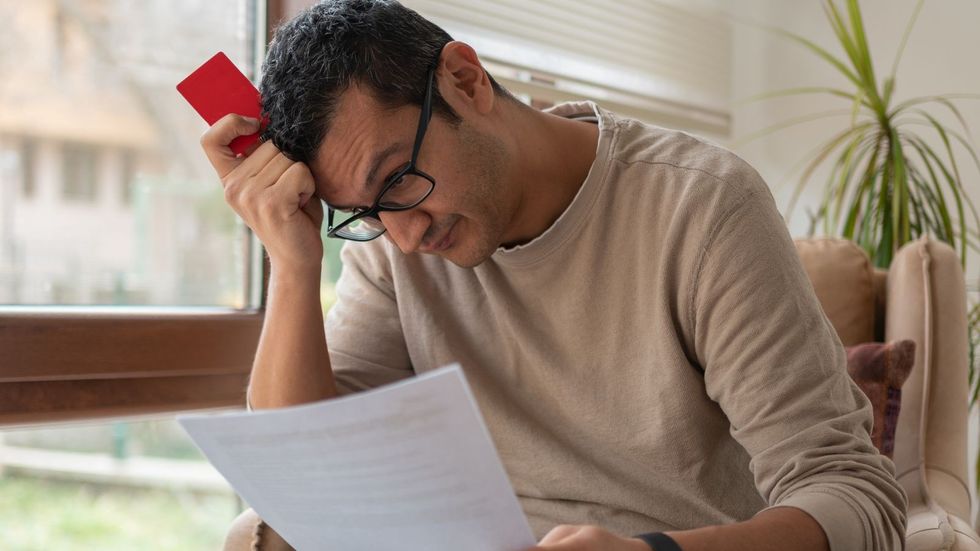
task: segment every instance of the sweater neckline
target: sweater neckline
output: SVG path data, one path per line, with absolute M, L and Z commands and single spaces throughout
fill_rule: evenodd
M 595 159 L 585 179 L 569 205 L 548 229 L 527 243 L 508 248 L 499 247 L 491 257 L 492 261 L 502 265 L 515 266 L 527 266 L 542 260 L 557 250 L 577 232 L 592 211 L 605 183 L 609 162 L 609 155 L 614 137 L 615 116 L 591 101 L 579 101 L 559 104 L 547 110 L 547 112 L 568 118 L 580 120 L 592 120 L 598 124 L 599 134 Z

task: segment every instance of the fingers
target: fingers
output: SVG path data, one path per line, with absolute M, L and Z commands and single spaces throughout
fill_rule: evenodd
M 605 551 L 635 551 L 649 548 L 642 540 L 623 538 L 595 525 L 560 525 L 552 529 L 531 551 L 581 551 L 601 549 Z
M 209 160 L 222 179 L 242 162 L 242 158 L 237 157 L 229 146 L 232 140 L 239 136 L 253 134 L 259 130 L 260 124 L 258 120 L 235 114 L 230 114 L 221 118 L 202 135 L 200 142 Z
M 222 181 L 225 193 L 225 200 L 240 215 L 248 221 L 247 213 L 256 209 L 261 205 L 280 220 L 285 220 L 302 210 L 319 226 L 323 218 L 322 206 L 316 195 L 315 181 L 308 167 L 303 163 L 292 161 L 280 153 L 276 153 L 274 157 L 256 174 L 249 175 L 246 165 L 240 166 Z M 254 155 L 268 152 L 263 144 Z M 273 152 L 278 151 L 273 146 Z
M 308 200 L 315 195 L 315 186 L 311 173 L 305 164 L 296 162 L 290 165 L 278 178 L 273 181 L 273 185 L 262 186 L 258 185 L 246 185 L 236 198 L 235 193 L 236 185 L 230 184 L 226 189 L 226 197 L 232 202 L 244 205 L 254 205 L 250 208 L 258 208 L 258 204 L 265 205 L 268 213 L 272 215 L 278 220 L 286 220 L 301 210 L 314 217 L 314 222 L 322 221 L 322 208 L 317 212 L 319 201 Z
M 279 156 L 283 156 L 280 150 L 270 141 L 261 144 L 247 157 L 242 160 L 240 165 L 235 171 L 239 173 L 239 177 L 249 177 L 258 175 L 264 169 L 268 163 Z M 266 185 L 271 185 L 288 166 L 283 166 L 281 170 L 274 174 L 271 182 L 267 182 Z
M 553 528 L 540 540 L 539 544 L 553 544 L 561 541 L 574 535 L 580 531 L 582 527 L 581 526 L 567 525 L 560 525 Z
M 255 181 L 263 183 L 267 187 L 276 183 L 285 172 L 297 163 L 291 160 L 280 152 L 266 162 L 259 172 L 255 176 Z M 261 162 L 261 159 L 256 160 Z
M 300 208 L 307 206 L 310 198 L 314 196 L 316 191 L 312 176 L 307 166 L 302 163 L 292 163 L 283 173 L 270 191 L 277 201 L 290 204 Z
M 257 140 L 247 147 L 242 157 L 250 157 L 259 147 L 263 145 L 263 143 L 261 140 Z

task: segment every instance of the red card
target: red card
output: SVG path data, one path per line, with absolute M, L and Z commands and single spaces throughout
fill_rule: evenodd
M 179 83 L 176 88 L 210 126 L 229 113 L 233 113 L 257 119 L 261 117 L 261 104 L 260 93 L 248 79 L 231 61 L 223 52 L 219 52 Z M 260 137 L 258 132 L 250 135 L 236 137 L 230 144 L 230 148 L 237 154 L 243 154 Z M 263 119 L 263 128 L 268 121 Z

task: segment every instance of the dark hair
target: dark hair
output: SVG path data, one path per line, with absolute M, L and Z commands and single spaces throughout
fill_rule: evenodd
M 362 85 L 385 107 L 392 108 L 423 102 L 428 70 L 437 62 L 443 46 L 453 39 L 443 29 L 393 0 L 328 0 L 310 7 L 277 29 L 263 65 L 261 88 L 263 113 L 270 121 L 263 135 L 294 160 L 308 163 L 313 159 L 331 124 L 340 95 L 355 83 Z M 456 126 L 461 120 L 435 88 L 433 92 L 433 112 Z M 495 91 L 507 93 L 490 77 Z

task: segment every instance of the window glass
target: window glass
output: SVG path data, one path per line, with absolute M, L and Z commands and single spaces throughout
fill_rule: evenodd
M 221 188 L 197 141 L 207 126 L 175 90 L 176 83 L 216 52 L 223 51 L 251 78 L 257 39 L 266 33 L 256 31 L 257 0 L 31 0 L 0 0 L 0 75 L 0 225 L 0 305 L 83 305 L 246 306 L 246 228 L 224 201 Z M 170 415 L 151 420 L 95 422 L 0 432 L 0 548 L 15 550 L 199 550 L 219 549 L 230 523 L 244 506 L 225 481 L 204 459 Z
M 0 0 L 4 30 L 0 37 L 0 141 L 0 305 L 164 305 L 245 306 L 246 228 L 223 200 L 221 188 L 197 141 L 207 126 L 175 90 L 175 84 L 217 51 L 223 51 L 251 78 L 255 64 L 255 0 L 198 1 L 194 0 L 40 0 L 28 2 Z
M 96 167 L 99 162 L 99 148 L 88 144 L 74 143 L 65 143 L 62 148 L 60 155 L 62 163 L 61 171 L 62 191 L 62 198 L 65 202 L 72 201 L 94 203 L 96 196 Z
M 22 196 L 25 199 L 33 198 L 36 187 L 35 175 L 36 143 L 31 138 L 26 138 L 22 140 L 19 155 L 12 156 L 11 162 L 15 164 L 21 182 Z

